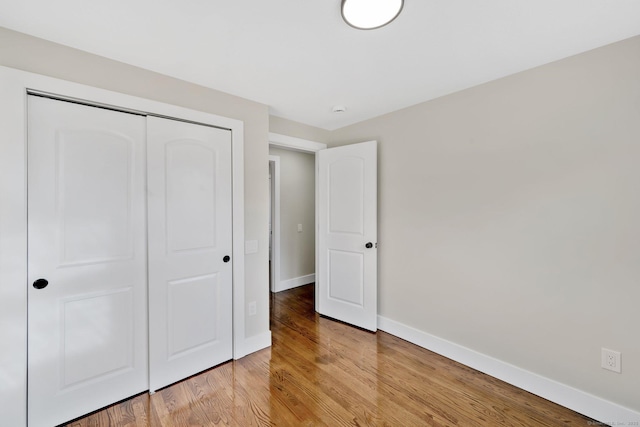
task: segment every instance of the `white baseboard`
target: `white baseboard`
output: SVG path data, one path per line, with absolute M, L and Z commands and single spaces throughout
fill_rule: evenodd
M 384 317 L 378 315 L 378 329 L 391 334 L 448 358 L 501 380 L 603 423 L 628 426 L 635 425 L 640 421 L 640 413 L 606 400 L 499 360 L 446 340 Z
M 255 352 L 271 346 L 272 344 L 272 335 L 270 330 L 260 334 L 246 338 L 244 340 L 240 346 L 239 351 L 234 355 L 234 359 L 236 360 Z
M 277 283 L 274 289 L 274 292 L 278 292 L 286 290 L 305 285 L 311 283 L 315 283 L 315 274 L 308 274 L 310 275 L 301 276 L 294 278 L 286 280 L 281 281 Z

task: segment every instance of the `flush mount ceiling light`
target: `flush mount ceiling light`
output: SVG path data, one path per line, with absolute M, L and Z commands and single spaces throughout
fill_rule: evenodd
M 393 21 L 400 13 L 403 7 L 404 0 L 342 0 L 341 10 L 343 18 L 348 25 L 358 29 L 375 29 L 386 25 Z

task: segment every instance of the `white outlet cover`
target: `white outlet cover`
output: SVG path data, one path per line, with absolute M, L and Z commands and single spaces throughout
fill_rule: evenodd
M 601 367 L 608 370 L 618 373 L 621 373 L 621 353 L 617 351 L 603 348 L 601 350 Z
M 248 309 L 250 317 L 251 316 L 256 315 L 257 310 L 256 303 L 257 302 L 250 302 L 248 305 Z

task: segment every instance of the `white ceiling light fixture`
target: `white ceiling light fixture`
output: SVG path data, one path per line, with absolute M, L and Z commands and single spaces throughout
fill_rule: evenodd
M 347 24 L 357 29 L 374 29 L 382 27 L 393 21 L 401 12 L 404 4 L 404 0 L 342 0 L 341 10 L 343 18 Z

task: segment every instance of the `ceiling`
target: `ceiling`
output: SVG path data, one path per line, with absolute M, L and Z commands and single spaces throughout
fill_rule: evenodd
M 342 21 L 339 0 L 0 0 L 0 25 L 12 29 L 266 104 L 274 115 L 331 130 L 640 34 L 640 0 L 407 0 L 400 16 L 388 26 L 377 30 L 364 31 L 351 28 Z M 346 105 L 345 113 L 332 113 L 333 105 Z

